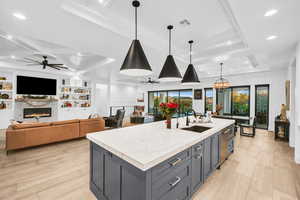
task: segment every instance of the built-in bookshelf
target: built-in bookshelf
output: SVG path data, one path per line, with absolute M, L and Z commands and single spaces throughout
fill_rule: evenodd
M 7 73 L 0 72 L 0 110 L 5 110 L 12 109 L 13 105 L 13 93 L 14 95 L 13 88 L 13 79 L 11 74 Z
M 88 81 L 81 80 L 79 81 L 75 81 L 75 82 L 70 79 L 62 79 L 61 81 L 61 85 L 59 89 L 59 94 L 60 108 L 87 108 L 91 107 L 91 95 L 92 97 L 91 83 Z

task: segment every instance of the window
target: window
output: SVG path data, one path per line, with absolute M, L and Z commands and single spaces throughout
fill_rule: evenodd
M 257 128 L 268 129 L 269 117 L 269 85 L 256 85 L 255 88 L 255 110 L 256 122 L 256 126 Z
M 213 111 L 213 89 L 211 88 L 207 88 L 203 91 L 205 91 L 205 114 L 208 111 Z
M 239 86 L 237 87 L 232 87 L 222 90 L 224 91 L 217 90 L 217 104 L 222 106 L 221 107 L 223 108 L 220 112 L 221 115 L 228 115 L 245 116 L 249 116 L 250 110 L 250 86 Z
M 193 94 L 192 90 L 184 90 L 180 91 L 180 104 L 179 102 L 180 108 L 180 113 L 185 113 L 191 110 L 192 108 L 193 98 Z
M 237 88 L 232 88 L 232 114 L 234 115 L 243 116 L 247 116 L 249 115 L 250 99 L 250 88 L 248 87 L 235 87 Z
M 192 108 L 193 98 L 193 94 L 192 89 L 187 89 L 189 90 L 179 90 L 159 91 L 154 91 L 148 92 L 148 110 L 149 114 L 159 114 L 159 104 L 163 102 L 165 103 L 168 102 L 174 102 L 179 104 L 179 115 L 181 116 L 186 112 Z

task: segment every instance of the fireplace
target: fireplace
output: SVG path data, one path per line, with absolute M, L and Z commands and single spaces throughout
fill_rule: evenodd
M 51 117 L 51 108 L 24 108 L 23 113 L 23 117 L 24 119 L 27 118 L 44 117 Z

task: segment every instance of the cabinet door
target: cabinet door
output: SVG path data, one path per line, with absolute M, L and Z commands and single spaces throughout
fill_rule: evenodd
M 212 170 L 216 169 L 218 166 L 220 158 L 219 143 L 219 134 L 216 134 L 212 136 L 212 143 L 211 141 L 212 146 L 211 151 L 212 151 L 211 156 L 212 154 Z
M 203 181 L 203 156 L 202 151 L 200 154 L 194 155 L 193 154 L 192 161 L 192 193 L 193 193 L 198 190 L 198 188 L 202 185 Z
M 203 158 L 204 177 L 204 179 L 205 181 L 210 174 L 211 172 L 211 137 L 208 138 L 204 140 Z
M 120 200 L 120 186 L 121 182 L 120 173 L 120 164 L 116 157 L 110 153 L 108 152 L 106 152 L 104 157 L 105 159 L 105 172 L 104 177 L 105 175 L 105 181 L 104 196 L 105 196 L 110 200 Z
M 91 181 L 96 187 L 98 191 L 98 193 L 102 193 L 103 192 L 104 174 L 104 166 L 103 162 L 104 158 L 104 154 L 102 150 L 101 149 L 96 147 L 96 145 L 91 145 L 91 166 L 90 171 L 91 169 Z

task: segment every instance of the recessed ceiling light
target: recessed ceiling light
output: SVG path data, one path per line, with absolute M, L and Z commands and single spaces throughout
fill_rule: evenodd
M 10 56 L 11 59 L 15 59 L 16 57 L 13 55 Z
M 274 15 L 277 14 L 278 10 L 276 9 L 270 9 L 272 10 L 268 10 L 264 15 L 265 17 L 269 17 Z
M 232 46 L 232 41 L 230 40 L 226 42 L 226 45 L 230 46 L 231 44 Z
M 98 0 L 98 1 L 101 5 L 105 7 L 106 6 L 110 3 L 111 0 Z
M 12 35 L 8 35 L 5 37 L 9 40 L 12 40 L 13 38 L 13 36 Z
M 279 36 L 272 35 L 270 36 L 269 36 L 265 39 L 268 40 L 273 40 L 277 38 Z
M 83 55 L 79 52 L 78 51 L 77 56 L 81 56 Z
M 21 20 L 25 20 L 28 18 L 23 14 L 18 12 L 14 12 L 16 13 L 13 13 L 13 16 Z

